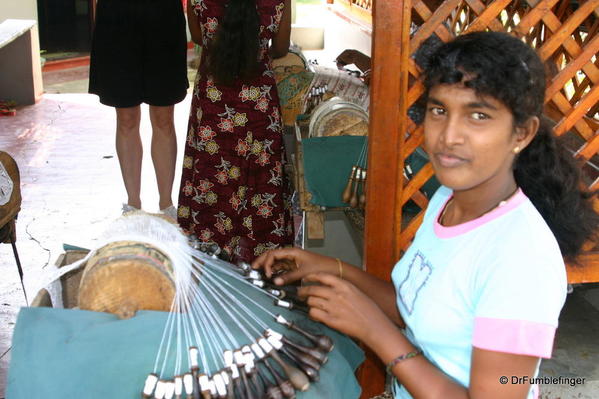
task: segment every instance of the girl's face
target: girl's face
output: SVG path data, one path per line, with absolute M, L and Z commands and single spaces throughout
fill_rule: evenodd
M 493 97 L 477 95 L 475 91 L 466 87 L 461 83 L 455 84 L 441 84 L 433 87 L 429 93 L 424 124 L 425 145 L 437 177 L 442 184 L 456 191 L 488 188 L 492 190 L 512 183 L 514 179 L 512 169 L 515 153 L 524 148 L 534 135 L 529 138 L 525 128 L 514 128 L 513 116 L 509 108 Z

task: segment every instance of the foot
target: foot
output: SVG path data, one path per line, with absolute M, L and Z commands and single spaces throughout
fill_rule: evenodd
M 160 212 L 171 219 L 176 222 L 177 220 L 177 208 L 174 208 L 176 207 L 172 205 L 168 207 L 160 210 Z
M 125 215 L 131 212 L 139 211 L 140 209 L 128 204 L 124 203 L 122 206 L 122 214 Z

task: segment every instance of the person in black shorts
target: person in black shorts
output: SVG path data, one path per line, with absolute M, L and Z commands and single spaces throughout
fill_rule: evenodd
M 174 121 L 174 105 L 185 98 L 188 86 L 186 61 L 187 45 L 186 24 L 181 0 L 98 0 L 90 63 L 89 92 L 98 95 L 102 104 L 115 107 L 117 120 L 116 133 L 116 149 L 128 198 L 127 203 L 123 205 L 123 212 L 141 208 L 140 187 L 141 183 L 142 145 L 140 135 L 140 103 L 149 104 L 152 133 L 151 153 L 157 179 L 159 194 L 159 209 L 176 220 L 176 211 L 172 203 L 171 193 L 174 178 L 177 148 Z

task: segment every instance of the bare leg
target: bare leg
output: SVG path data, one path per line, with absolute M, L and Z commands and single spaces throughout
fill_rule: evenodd
M 140 125 L 140 106 L 136 106 L 125 108 L 115 108 L 117 117 L 116 144 L 116 148 L 123 178 L 128 197 L 128 205 L 141 209 L 140 191 L 141 181 L 141 169 L 143 152 L 139 129 Z
M 151 153 L 157 180 L 159 195 L 159 208 L 164 209 L 172 205 L 172 190 L 175 171 L 177 151 L 177 145 L 174 121 L 174 105 L 172 106 L 150 106 L 150 116 L 152 127 L 152 136 Z

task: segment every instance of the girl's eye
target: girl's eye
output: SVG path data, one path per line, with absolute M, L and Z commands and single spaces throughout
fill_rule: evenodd
M 475 112 L 472 114 L 472 118 L 476 120 L 486 120 L 491 118 L 487 115 L 487 114 L 480 112 Z
M 439 107 L 430 107 L 429 110 L 430 113 L 436 116 L 442 115 L 445 114 L 445 110 Z

